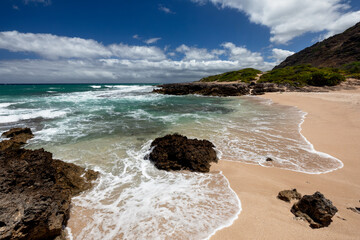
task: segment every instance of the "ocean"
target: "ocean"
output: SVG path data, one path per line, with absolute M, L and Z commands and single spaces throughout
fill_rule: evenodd
M 232 97 L 176 96 L 162 95 L 151 93 L 157 85 L 141 84 L 76 84 L 72 85 L 0 85 L 0 132 L 5 131 L 13 127 L 31 127 L 35 137 L 29 141 L 28 148 L 42 148 L 53 153 L 54 158 L 99 171 L 101 175 L 93 189 L 74 198 L 68 230 L 69 239 L 207 239 L 219 229 L 231 225 L 241 211 L 241 201 L 231 188 L 225 176 L 220 172 L 200 173 L 159 171 L 143 157 L 148 154 L 152 140 L 170 133 L 179 133 L 191 138 L 206 139 L 214 143 L 220 160 L 234 161 L 270 167 L 274 167 L 311 174 L 319 174 L 335 170 L 343 166 L 341 161 L 325 153 L 318 152 L 300 132 L 306 114 L 295 107 L 281 106 L 264 99 L 250 96 Z M 269 157 L 274 161 L 265 161 Z

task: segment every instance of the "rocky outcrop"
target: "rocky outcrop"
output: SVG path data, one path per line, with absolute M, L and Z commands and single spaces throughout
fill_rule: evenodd
M 261 95 L 267 92 L 284 92 L 287 90 L 285 86 L 280 85 L 272 83 L 258 83 L 251 85 L 251 83 L 249 87 L 251 90 L 251 95 Z
M 194 82 L 192 83 L 183 83 L 167 84 L 159 85 L 157 89 L 154 89 L 154 92 L 163 94 L 174 95 L 181 95 L 196 94 L 208 96 L 237 96 L 249 94 L 248 84 L 242 83 L 226 84 L 210 83 L 206 83 Z
M 297 90 L 290 86 L 280 85 L 272 83 L 256 83 L 254 82 L 249 84 L 245 83 L 206 83 L 195 82 L 191 83 L 182 83 L 168 84 L 158 85 L 156 89 L 153 90 L 153 92 L 170 95 L 180 95 L 197 94 L 207 96 L 239 96 L 251 94 L 252 95 L 260 95 L 266 92 L 283 92 L 289 90 L 293 91 Z
M 291 190 L 284 190 L 279 192 L 277 198 L 279 198 L 279 199 L 284 201 L 289 202 L 292 200 L 300 200 L 301 198 L 301 194 L 297 192 L 296 188 Z
M 357 23 L 356 25 L 348 29 L 342 33 L 331 37 L 315 44 L 301 51 L 290 56 L 277 66 L 274 69 L 303 64 L 310 64 L 315 67 L 339 67 L 344 64 L 356 61 L 360 61 L 360 23 Z
M 151 144 L 152 150 L 148 157 L 150 161 L 154 163 L 154 164 L 158 169 L 170 171 L 171 170 L 187 170 L 195 172 L 209 172 L 211 162 L 217 162 L 216 152 L 214 149 L 215 146 L 210 142 L 206 140 L 190 139 L 184 136 L 177 134 L 172 134 L 160 138 L 156 138 Z
M 97 179 L 98 173 L 72 164 L 53 159 L 52 154 L 41 149 L 34 150 L 20 149 L 16 143 L 22 134 L 21 143 L 25 140 L 25 134 L 32 135 L 31 131 L 22 131 L 14 130 L 3 134 L 6 137 L 11 137 L 11 140 L 6 140 L 11 147 L 0 150 L 0 239 L 61 239 L 63 229 L 69 219 L 70 209 L 71 197 L 85 190 L 89 189 L 92 185 L 91 181 Z
M 305 195 L 296 203 L 292 207 L 291 212 L 297 217 L 302 218 L 306 220 L 310 223 L 310 227 L 314 228 L 318 228 L 325 227 L 329 226 L 332 221 L 332 217 L 335 215 L 338 210 L 335 206 L 333 206 L 332 202 L 324 197 L 324 195 L 319 192 L 316 192 L 312 195 Z
M 14 128 L 10 130 L 5 132 L 1 135 L 4 138 L 10 138 L 10 139 L 0 142 L 0 151 L 3 151 L 7 149 L 17 149 L 21 147 L 21 145 L 25 144 L 27 141 L 33 137 L 33 135 L 30 128 Z

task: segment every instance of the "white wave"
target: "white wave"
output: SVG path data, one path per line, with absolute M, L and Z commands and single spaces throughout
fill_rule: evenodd
M 206 239 L 219 229 L 231 225 L 241 211 L 240 201 L 235 193 L 231 189 L 227 180 L 221 173 L 213 173 L 203 174 L 187 172 L 173 172 L 159 171 L 148 161 L 142 160 L 147 153 L 151 142 L 147 142 L 140 151 L 128 150 L 126 158 L 118 158 L 115 148 L 111 150 L 112 162 L 116 162 L 113 174 L 100 169 L 101 177 L 97 186 L 89 192 L 75 198 L 73 200 L 75 214 L 72 215 L 74 227 L 71 231 L 74 239 L 116 239 L 120 236 L 124 239 Z M 86 221 L 85 227 L 79 229 L 76 224 L 82 225 L 82 221 Z M 88 215 L 90 210 L 92 216 Z
M 45 110 L 36 110 L 26 109 L 23 109 L 19 110 L 12 110 L 4 114 L 4 112 L 0 112 L 0 123 L 8 123 L 19 122 L 17 121 L 32 119 L 41 117 L 42 118 L 46 119 L 50 119 L 62 117 L 66 115 L 67 113 L 66 111 L 58 110 L 53 110 L 49 109 Z
M 7 103 L 0 103 L 0 108 L 6 108 L 14 104 L 17 104 L 15 103 L 9 103 L 5 102 Z
M 45 91 L 48 93 L 56 93 L 58 91 Z
M 96 89 L 102 88 L 101 87 L 101 85 L 92 85 L 89 87 Z

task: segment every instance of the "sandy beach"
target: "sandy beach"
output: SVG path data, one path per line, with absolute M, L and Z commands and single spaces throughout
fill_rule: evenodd
M 301 133 L 312 143 L 317 151 L 328 153 L 344 162 L 344 167 L 335 171 L 324 174 L 307 174 L 274 168 L 269 168 L 237 162 L 222 161 L 212 167 L 212 171 L 222 171 L 229 181 L 232 188 L 240 198 L 242 206 L 242 211 L 235 222 L 229 227 L 219 231 L 210 239 L 328 239 L 360 239 L 360 215 L 346 208 L 360 206 L 360 88 L 353 90 L 345 90 L 322 93 L 268 93 L 261 97 L 271 99 L 275 104 L 295 106 L 308 113 L 303 124 Z M 311 229 L 306 221 L 294 220 L 294 216 L 290 211 L 292 204 L 284 202 L 276 198 L 278 191 L 295 188 L 304 196 L 319 191 L 332 201 L 339 211 L 333 218 L 333 221 L 329 227 L 318 229 Z

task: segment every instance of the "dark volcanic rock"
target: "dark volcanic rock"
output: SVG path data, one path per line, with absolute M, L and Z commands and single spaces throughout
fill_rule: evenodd
M 9 140 L 5 140 L 1 142 L 0 143 L 0 151 L 3 151 L 9 149 L 18 149 L 30 139 L 34 136 L 33 135 L 30 128 L 14 128 L 4 133 L 0 136 L 7 138 L 12 138 Z
M 282 86 L 272 83 L 257 83 L 251 86 L 250 86 L 252 90 L 251 89 L 251 94 L 254 95 L 261 95 L 265 93 L 266 92 L 283 92 L 287 89 L 283 86 Z
M 299 200 L 300 198 L 301 200 L 301 194 L 297 192 L 296 188 L 291 190 L 284 190 L 279 192 L 277 198 L 278 198 L 284 201 L 289 202 L 293 199 Z
M 336 207 L 332 205 L 332 202 L 324 197 L 324 195 L 319 192 L 316 192 L 312 195 L 305 195 L 296 203 L 292 207 L 291 211 L 295 216 L 300 217 L 306 219 L 310 223 L 310 227 L 314 228 L 318 228 L 325 227 L 329 226 L 332 221 L 331 219 L 336 213 L 338 211 Z
M 4 132 L 2 135 L 2 137 L 11 138 L 16 137 L 20 135 L 24 135 L 29 137 L 29 139 L 33 137 L 33 136 L 32 132 L 30 128 L 13 128 L 8 131 Z
M 157 138 L 152 142 L 151 146 L 153 149 L 149 156 L 150 161 L 152 161 L 157 168 L 163 170 L 187 170 L 197 172 L 209 172 L 211 162 L 217 162 L 217 158 L 216 153 L 214 149 L 215 146 L 210 142 L 206 140 L 190 139 L 184 136 L 177 134 L 167 135 L 161 138 Z
M 159 85 L 160 89 L 155 89 L 154 92 L 171 95 L 181 95 L 196 94 L 208 96 L 237 96 L 249 94 L 248 84 L 240 83 L 229 84 L 207 83 L 193 82 L 195 83 L 183 83 L 167 84 Z
M 86 171 L 84 168 L 57 160 L 52 159 L 52 154 L 41 149 L 33 150 L 19 149 L 8 149 L 0 152 L 0 239 L 52 239 L 61 236 L 63 227 L 65 226 L 69 218 L 71 198 L 73 195 L 90 188 L 92 186 L 91 181 L 97 178 L 98 173 L 91 170 Z M 11 137 L 16 138 L 16 134 Z
M 319 42 L 301 51 L 290 56 L 277 66 L 274 69 L 303 64 L 310 64 L 316 67 L 339 67 L 344 64 L 356 61 L 360 61 L 360 23 L 357 23 L 356 25 L 348 29 L 342 33 L 329 38 L 321 42 Z

